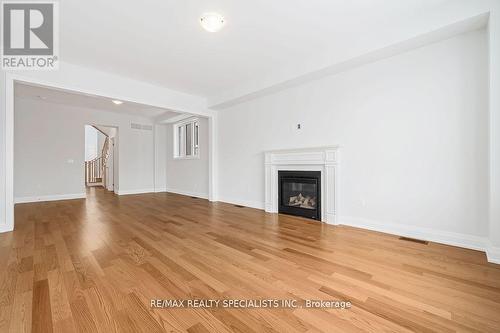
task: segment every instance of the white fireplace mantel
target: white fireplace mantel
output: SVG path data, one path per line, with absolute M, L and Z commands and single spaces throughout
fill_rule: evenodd
M 265 152 L 265 212 L 278 213 L 278 171 L 283 170 L 298 171 L 302 170 L 307 171 L 321 171 L 321 221 L 331 224 L 336 224 L 336 217 L 338 214 L 338 179 L 339 146 L 322 147 L 284 150 L 275 150 Z

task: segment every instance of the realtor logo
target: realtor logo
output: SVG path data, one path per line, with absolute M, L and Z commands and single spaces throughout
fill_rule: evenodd
M 48 70 L 57 69 L 58 65 L 58 3 L 54 2 L 20 2 L 4 1 L 2 5 L 2 57 L 1 61 L 2 69 L 7 70 Z

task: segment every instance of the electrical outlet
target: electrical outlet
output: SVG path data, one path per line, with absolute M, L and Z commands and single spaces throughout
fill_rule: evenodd
M 302 126 L 299 122 L 296 126 L 296 129 L 299 130 L 303 127 Z

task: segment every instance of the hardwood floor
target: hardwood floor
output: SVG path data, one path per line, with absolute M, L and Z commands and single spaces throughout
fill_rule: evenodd
M 347 227 L 334 227 L 299 218 L 266 214 L 261 211 L 166 193 L 124 196 L 118 197 L 95 188 L 89 191 L 89 199 L 16 205 L 16 231 L 0 235 L 0 332 L 67 332 L 79 331 L 92 332 L 154 332 L 171 331 L 204 332 L 384 332 L 500 332 L 500 265 L 487 264 L 484 253 L 431 243 L 425 244 L 400 239 L 394 236 Z M 151 299 L 275 299 L 298 300 L 300 305 L 306 299 L 351 301 L 353 306 L 348 309 L 266 308 L 151 308 Z

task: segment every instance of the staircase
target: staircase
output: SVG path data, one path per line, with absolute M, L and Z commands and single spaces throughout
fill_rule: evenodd
M 89 161 L 85 161 L 85 176 L 86 186 L 101 186 L 107 189 L 106 176 L 106 168 L 109 155 L 109 137 L 106 137 L 103 146 L 101 153 L 101 156 Z

